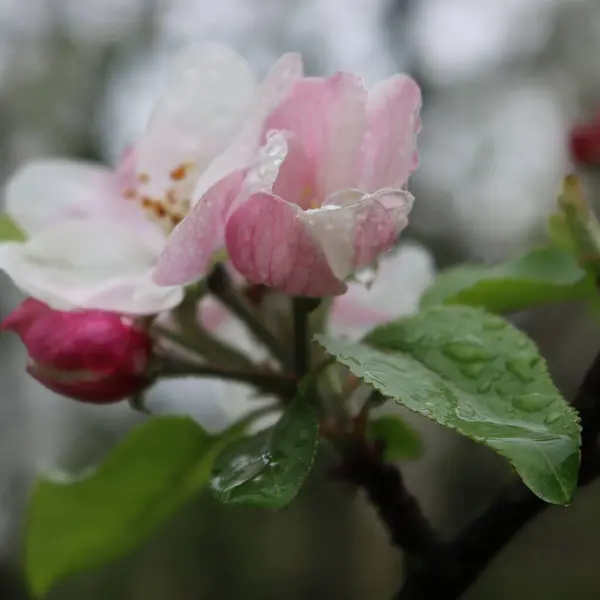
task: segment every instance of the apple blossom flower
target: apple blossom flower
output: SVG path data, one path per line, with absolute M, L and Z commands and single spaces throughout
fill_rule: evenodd
M 209 170 L 212 175 L 196 187 L 194 208 L 172 233 L 158 262 L 153 281 L 161 285 L 178 285 L 195 280 L 206 271 L 216 252 L 225 250 L 236 269 L 251 282 L 264 284 L 289 294 L 322 297 L 342 294 L 346 289 L 345 280 L 354 272 L 373 263 L 380 254 L 390 249 L 407 223 L 413 197 L 406 191 L 406 181 L 418 162 L 414 143 L 420 126 L 420 89 L 409 76 L 397 75 L 381 82 L 368 91 L 357 76 L 341 72 L 327 78 L 303 78 L 296 81 L 288 95 L 267 117 L 262 130 L 262 144 L 255 165 L 245 170 L 234 143 Z
M 151 338 L 145 330 L 137 327 L 129 320 L 115 313 L 96 310 L 58 311 L 35 299 L 27 299 L 3 321 L 2 328 L 17 333 L 26 347 L 29 359 L 27 370 L 38 382 L 55 392 L 82 402 L 98 404 L 106 404 L 121 401 L 149 384 L 147 369 L 152 345 Z
M 37 160 L 22 167 L 8 183 L 5 196 L 7 213 L 26 234 L 26 241 L 0 243 L 0 266 L 25 293 L 59 309 L 91 308 L 130 314 L 155 314 L 177 305 L 184 296 L 180 284 L 160 288 L 152 280 L 152 273 L 171 231 L 185 216 L 197 195 L 194 191 L 197 186 L 221 185 L 220 154 L 234 155 L 239 166 L 252 164 L 266 115 L 286 96 L 292 82 L 303 74 L 301 59 L 297 54 L 285 54 L 271 70 L 262 84 L 258 86 L 245 60 L 227 47 L 211 43 L 193 46 L 183 53 L 174 67 L 166 90 L 160 98 L 150 118 L 146 131 L 132 150 L 126 153 L 115 171 L 98 165 L 59 159 Z

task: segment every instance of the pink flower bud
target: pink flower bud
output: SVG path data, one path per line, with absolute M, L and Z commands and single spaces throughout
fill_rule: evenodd
M 600 166 L 600 114 L 597 114 L 592 120 L 587 123 L 580 124 L 573 127 L 570 133 L 569 140 L 569 146 L 571 157 L 576 165 L 587 167 Z
M 151 340 L 147 332 L 115 313 L 96 310 L 84 310 L 72 312 L 57 311 L 37 300 L 30 298 L 25 301 L 3 321 L 2 328 L 17 333 L 26 347 L 29 357 L 27 372 L 44 386 L 55 392 L 82 402 L 101 404 L 117 402 L 142 389 L 149 382 L 146 372 L 151 349 Z

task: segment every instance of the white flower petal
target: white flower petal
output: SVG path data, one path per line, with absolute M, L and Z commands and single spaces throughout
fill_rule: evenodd
M 246 119 L 239 133 L 235 139 L 223 153 L 219 155 L 201 175 L 192 194 L 192 203 L 197 202 L 208 190 L 213 185 L 233 171 L 250 167 L 254 162 L 256 152 L 261 142 L 265 120 L 270 112 L 286 97 L 295 81 L 303 76 L 303 67 L 301 55 L 290 53 L 282 56 L 279 60 L 271 69 L 259 87 Z
M 198 174 L 204 170 L 216 155 L 230 143 L 247 113 L 255 93 L 256 83 L 246 61 L 231 49 L 216 43 L 197 44 L 185 51 L 176 62 L 168 87 L 151 114 L 146 132 L 139 143 L 138 169 L 143 187 L 143 193 L 151 197 L 161 198 L 176 184 L 180 195 L 188 195 Z
M 11 178 L 7 184 L 5 192 L 5 208 L 12 218 L 30 235 L 49 225 L 72 215 L 95 213 L 102 210 L 102 205 L 117 193 L 113 179 L 113 175 L 109 169 L 81 162 L 57 159 L 32 161 L 18 170 Z
M 158 287 L 151 282 L 152 267 L 161 248 L 149 243 L 148 239 L 134 235 L 127 225 L 108 221 L 90 222 L 67 221 L 42 232 L 24 244 L 0 244 L 0 266 L 24 292 L 58 309 L 93 308 L 136 314 L 152 314 L 172 307 L 179 303 L 183 293 L 180 288 Z

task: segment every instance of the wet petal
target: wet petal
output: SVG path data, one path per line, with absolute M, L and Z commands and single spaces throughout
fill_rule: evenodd
M 291 295 L 320 297 L 341 294 L 347 287 L 334 276 L 325 256 L 297 216 L 302 212 L 300 208 L 270 194 L 261 192 L 255 194 L 234 211 L 226 224 L 226 244 L 231 261 L 235 268 L 251 282 L 264 284 L 281 290 Z
M 322 200 L 332 192 L 354 186 L 357 182 L 356 170 L 359 150 L 365 131 L 365 107 L 367 94 L 361 80 L 356 76 L 349 73 L 340 72 L 328 78 L 305 78 L 297 82 L 284 102 L 272 112 L 265 124 L 265 131 L 278 130 L 291 132 L 299 139 L 316 174 L 316 189 L 314 195 Z
M 418 164 L 418 156 L 416 150 L 416 137 L 421 125 L 419 113 L 421 105 L 421 95 L 419 87 L 413 79 L 405 75 L 397 75 L 376 84 L 369 93 L 367 108 L 368 129 L 361 151 L 362 186 L 367 190 L 373 192 L 381 188 L 398 188 L 404 186 L 411 172 L 415 170 Z

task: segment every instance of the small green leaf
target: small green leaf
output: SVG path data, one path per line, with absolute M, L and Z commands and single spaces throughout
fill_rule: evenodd
M 564 178 L 562 189 L 558 199 L 558 211 L 549 218 L 548 226 L 550 238 L 554 245 L 572 252 L 585 270 L 596 276 L 600 275 L 600 223 L 586 199 L 582 186 L 576 176 L 570 175 Z
M 488 446 L 507 458 L 528 487 L 541 498 L 549 502 L 563 504 L 568 502 L 576 484 L 579 459 L 580 429 L 577 414 L 562 397 L 549 377 L 546 364 L 529 338 L 502 319 L 478 309 L 462 306 L 433 307 L 412 317 L 377 327 L 363 342 L 354 343 L 323 336 L 316 337 L 330 354 L 382 394 L 439 423 Z
M 0 242 L 22 242 L 28 238 L 23 231 L 11 218 L 8 214 L 4 213 L 0 215 Z
M 416 430 L 405 421 L 399 417 L 394 415 L 386 415 L 369 421 L 367 431 L 369 439 L 383 441 L 385 445 L 384 450 L 384 456 L 386 460 L 415 460 L 419 458 L 423 455 L 424 449 L 423 443 L 420 436 Z
M 316 450 L 318 438 L 318 424 L 315 410 L 303 393 L 299 392 L 295 399 L 290 404 L 279 421 L 273 428 L 236 442 L 225 449 L 215 462 L 211 487 L 216 497 L 224 503 L 277 509 L 286 506 L 294 499 L 311 468 Z
M 29 509 L 26 542 L 26 570 L 32 592 L 38 597 L 44 595 L 58 580 L 77 572 L 98 567 L 129 552 L 145 540 L 178 509 L 197 494 L 209 481 L 213 460 L 230 438 L 212 438 L 192 419 L 180 417 L 155 417 L 136 428 L 109 455 L 91 476 L 67 484 L 43 479 L 37 483 Z
M 539 248 L 515 260 L 491 267 L 480 265 L 462 265 L 442 272 L 424 293 L 421 299 L 421 307 L 425 308 L 442 304 L 458 304 L 482 307 L 491 312 L 500 313 L 519 310 L 550 303 L 589 298 L 596 293 L 593 279 L 580 267 L 576 258 L 570 252 L 557 248 Z

